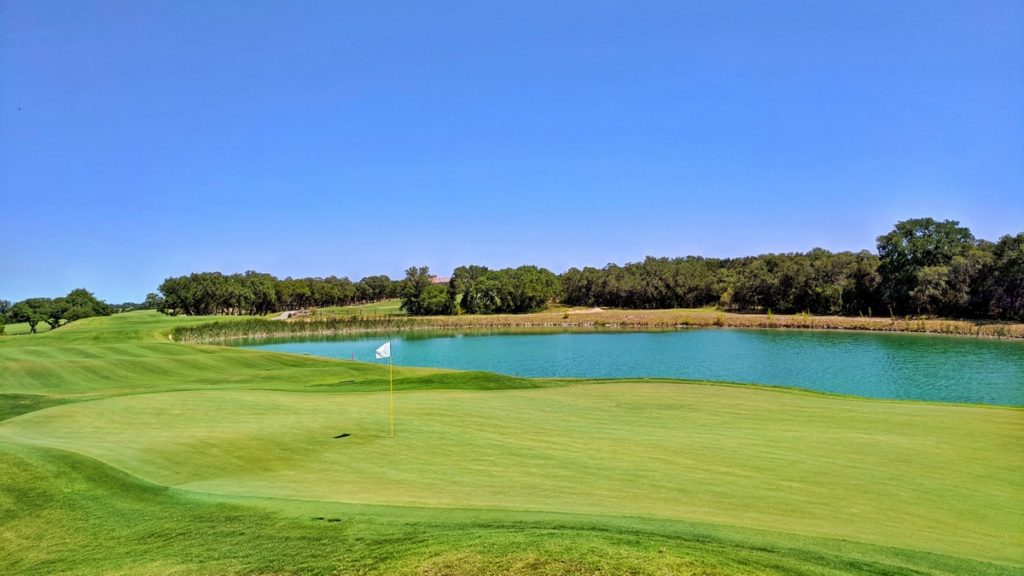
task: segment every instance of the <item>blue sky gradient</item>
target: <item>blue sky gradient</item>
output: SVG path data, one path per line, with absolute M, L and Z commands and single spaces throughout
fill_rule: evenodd
M 279 276 L 388 274 L 396 278 L 410 265 L 428 265 L 441 275 L 467 262 L 499 267 L 533 263 L 560 272 L 569 267 L 641 260 L 646 255 L 734 256 L 783 251 L 874 249 L 874 239 L 899 220 L 919 216 L 958 219 L 984 239 L 1024 231 L 1024 10 L 1022 2 L 715 2 L 93 2 L 3 1 L 0 10 L 0 299 L 59 295 L 82 285 L 108 301 L 140 300 L 166 277 L 204 270 L 269 272 Z

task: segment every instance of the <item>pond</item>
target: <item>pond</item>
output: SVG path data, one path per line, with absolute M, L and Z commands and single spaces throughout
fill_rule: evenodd
M 1024 405 L 1024 342 L 925 335 L 779 330 L 693 329 L 662 332 L 582 332 L 528 333 L 518 332 L 408 333 L 392 336 L 395 364 L 489 371 L 524 377 L 632 378 L 663 377 L 775 385 L 878 398 L 1012 405 Z M 300 341 L 265 341 L 245 346 L 258 349 L 373 362 L 373 352 L 388 336 L 376 335 Z

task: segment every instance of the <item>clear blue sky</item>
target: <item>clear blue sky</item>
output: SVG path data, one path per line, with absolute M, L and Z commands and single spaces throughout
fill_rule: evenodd
M 554 269 L 640 260 L 647 254 L 729 256 L 785 251 L 867 249 L 898 220 L 919 216 L 958 219 L 983 238 L 1024 231 L 1024 3 L 1018 1 L 571 2 L 105 2 L 1 1 L 0 10 L 0 299 L 59 295 L 82 285 L 108 301 L 140 300 L 167 276 L 205 270 L 270 272 L 279 276 L 388 274 L 398 278 L 408 265 L 430 265 L 437 274 L 470 262 L 496 267 L 533 263 Z

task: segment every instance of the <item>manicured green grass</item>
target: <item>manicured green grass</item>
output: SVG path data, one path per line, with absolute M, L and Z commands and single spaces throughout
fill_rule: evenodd
M 617 573 L 752 574 L 1024 574 L 1024 410 L 865 400 L 760 388 L 676 382 L 602 382 L 526 380 L 490 374 L 396 367 L 398 436 L 388 439 L 385 366 L 172 342 L 166 336 L 177 325 L 207 321 L 142 312 L 81 321 L 44 335 L 0 339 L 0 567 L 0 573 L 265 574 L 297 573 L 556 574 Z
M 1003 502 L 1001 495 L 1024 494 L 1020 463 L 1003 458 L 1024 440 L 1018 411 L 869 402 L 763 390 L 680 384 L 619 383 L 497 392 L 457 391 L 404 392 L 398 395 L 399 438 L 387 438 L 387 397 L 382 394 L 319 395 L 261 391 L 196 391 L 125 396 L 62 406 L 26 415 L 0 428 L 0 437 L 89 455 L 154 483 L 212 493 L 415 506 L 555 511 L 688 519 L 840 538 L 998 561 L 1024 561 L 1015 545 L 1024 511 L 1024 501 Z M 978 467 L 985 466 L 985 483 L 977 483 Z M 340 441 L 333 436 L 347 432 L 353 435 Z
M 31 334 L 31 330 L 28 323 L 16 323 L 5 325 L 3 335 L 14 336 Z M 51 329 L 49 325 L 45 323 L 39 323 L 36 327 L 37 333 L 47 332 Z
M 35 575 L 131 574 L 136 575 L 197 574 L 452 574 L 675 574 L 699 576 L 808 574 L 837 575 L 967 574 L 994 575 L 1019 573 L 1014 568 L 950 557 L 828 539 L 813 538 L 689 522 L 528 512 L 360 506 L 309 501 L 215 498 L 147 483 L 96 461 L 70 453 L 0 442 L 0 564 L 4 574 Z
M 400 309 L 401 303 L 401 299 L 391 299 L 382 301 L 353 306 L 335 307 L 326 307 L 318 310 L 319 313 L 330 315 L 341 315 L 341 316 L 354 314 L 359 315 L 365 314 L 388 315 L 406 315 L 405 311 Z
M 63 403 L 61 399 L 49 396 L 32 394 L 0 394 L 0 421 L 20 415 Z

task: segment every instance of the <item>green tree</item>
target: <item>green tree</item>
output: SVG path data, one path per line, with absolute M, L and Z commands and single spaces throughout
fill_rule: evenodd
M 65 298 L 56 298 L 49 301 L 49 305 L 47 308 L 47 316 L 44 320 L 52 329 L 56 329 L 60 327 L 62 322 L 66 320 L 66 314 L 70 309 L 70 305 Z
M 463 312 L 484 314 L 499 313 L 522 313 L 542 310 L 559 295 L 561 283 L 558 276 L 548 270 L 534 266 L 523 266 L 513 269 L 490 270 L 482 266 L 463 266 L 456 269 L 447 289 L 449 313 L 459 312 L 460 307 Z
M 525 313 L 543 310 L 557 296 L 559 289 L 559 278 L 549 270 L 531 265 L 500 271 L 500 275 L 508 301 L 501 311 L 511 313 Z
M 1005 235 L 993 246 L 991 263 L 983 273 L 988 277 L 988 294 L 987 301 L 989 314 L 998 318 L 1024 320 L 1024 233 L 1019 233 L 1015 236 Z
M 944 306 L 944 297 L 948 291 L 947 280 L 949 276 L 949 266 L 925 266 L 918 270 L 914 283 L 914 287 L 909 294 L 911 307 L 919 313 L 934 314 Z
M 165 307 L 165 299 L 158 294 L 150 292 L 152 293 L 147 293 L 146 297 L 142 305 L 142 309 L 155 310 L 162 311 Z
M 24 322 L 29 324 L 31 334 L 35 334 L 37 325 L 41 322 L 46 322 L 51 316 L 50 310 L 52 301 L 47 298 L 30 298 L 14 304 L 9 311 L 8 316 L 12 323 L 17 323 Z
M 450 309 L 455 313 L 465 312 L 471 314 L 479 312 L 476 285 L 479 280 L 491 272 L 487 267 L 475 265 L 461 266 L 455 269 L 447 288 Z
M 985 281 L 988 275 L 986 268 L 990 266 L 993 260 L 992 242 L 979 241 L 962 255 L 955 256 L 948 267 L 945 282 L 945 291 L 942 297 L 942 307 L 938 312 L 945 316 L 969 317 L 978 315 L 985 316 L 988 312 L 983 300 L 985 296 Z
M 879 258 L 865 249 L 855 254 L 849 254 L 844 265 L 844 273 L 845 279 L 842 296 L 843 308 L 842 313 L 849 315 L 864 314 L 871 315 L 873 311 L 882 309 L 879 298 L 879 288 L 881 280 L 878 272 Z
M 250 305 L 244 312 L 260 315 L 275 311 L 278 305 L 276 286 L 277 281 L 275 277 L 269 274 L 256 272 L 251 270 L 246 272 L 241 281 L 246 287 L 251 298 Z
M 425 266 L 419 267 L 411 267 L 406 270 L 406 276 L 402 283 L 401 294 L 402 301 L 401 308 L 411 315 L 422 315 L 426 314 L 422 300 L 426 290 L 431 284 L 431 277 L 429 267 Z
M 948 267 L 956 256 L 964 256 L 974 244 L 974 238 L 969 229 L 952 220 L 938 221 L 931 218 L 920 218 L 898 222 L 890 233 L 877 238 L 877 245 L 880 262 L 879 267 L 883 297 L 897 312 L 922 311 L 925 304 L 932 301 L 932 295 L 938 288 L 938 271 L 932 267 Z M 932 269 L 922 273 L 923 268 Z
M 758 310 L 770 308 L 780 310 L 779 302 L 774 301 L 772 294 L 774 289 L 775 281 L 774 275 L 766 260 L 758 258 L 752 260 L 749 264 L 739 268 L 733 288 L 732 302 L 734 307 L 740 310 Z
M 389 277 L 385 275 L 366 276 L 356 284 L 362 286 L 359 300 L 373 302 L 384 300 L 395 296 L 394 281 Z
M 66 320 L 70 322 L 78 319 L 96 316 L 107 316 L 112 314 L 113 310 L 108 304 L 98 299 L 90 292 L 83 288 L 78 288 L 71 291 L 68 295 L 63 298 L 65 304 L 67 308 L 64 314 Z
M 426 287 L 420 295 L 418 303 L 419 309 L 418 314 L 423 315 L 446 315 L 452 313 L 449 301 L 447 287 L 440 285 L 433 284 Z
M 602 295 L 600 285 L 602 271 L 592 267 L 586 267 L 579 269 L 573 267 L 562 274 L 561 279 L 563 291 L 563 303 L 570 305 L 583 306 L 593 306 L 600 301 Z

